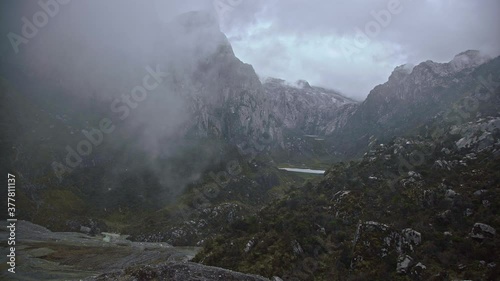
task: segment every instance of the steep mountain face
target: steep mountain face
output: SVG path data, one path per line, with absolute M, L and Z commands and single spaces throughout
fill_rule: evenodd
M 367 98 L 356 110 L 343 127 L 336 131 L 337 141 L 337 149 L 343 153 L 349 158 L 360 152 L 375 138 L 389 138 L 393 136 L 407 134 L 414 128 L 424 123 L 446 107 L 463 96 L 467 89 L 480 83 L 474 71 L 479 67 L 491 60 L 476 51 L 467 51 L 458 55 L 448 63 L 436 63 L 428 60 L 416 66 L 404 65 L 397 67 L 393 72 L 386 83 L 377 86 L 372 90 Z
M 416 66 L 406 65 L 396 67 L 386 83 L 376 86 L 370 93 L 365 101 L 361 103 L 349 99 L 334 91 L 310 86 L 306 81 L 299 81 L 295 84 L 287 83 L 283 80 L 270 78 L 264 81 L 263 85 L 271 101 L 273 115 L 282 126 L 283 132 L 283 149 L 274 157 L 296 163 L 315 162 L 311 159 L 319 159 L 323 162 L 328 162 L 325 157 L 333 161 L 352 159 L 361 156 L 375 139 L 386 140 L 398 135 L 412 134 L 414 128 L 421 125 L 462 97 L 468 91 L 474 91 L 473 87 L 484 82 L 487 77 L 480 77 L 478 69 L 491 62 L 491 58 L 484 56 L 478 51 L 469 50 L 456 55 L 454 59 L 447 63 L 424 62 Z
M 324 136 L 329 135 L 337 129 L 344 126 L 350 116 L 357 107 L 358 102 L 346 97 L 335 91 L 318 87 L 310 86 L 308 82 L 303 80 L 298 81 L 294 84 L 288 83 L 283 80 L 272 78 L 266 78 L 263 84 L 265 90 L 270 99 L 273 115 L 278 119 L 285 129 L 303 133 L 303 134 Z
M 188 106 L 191 114 L 186 128 L 196 135 L 217 137 L 238 144 L 248 139 L 259 139 L 264 133 L 268 133 L 274 137 L 278 136 L 274 122 L 270 115 L 269 105 L 267 97 L 257 76 L 251 65 L 245 64 L 236 58 L 230 44 L 225 36 L 219 29 L 218 23 L 212 15 L 199 12 L 193 12 L 181 16 L 174 22 L 175 34 L 182 34 L 176 41 L 182 54 L 181 62 L 174 58 L 174 63 L 166 64 L 172 68 L 172 78 L 175 92 L 180 92 L 188 101 Z M 205 55 L 199 55 L 199 49 L 212 50 Z M 200 58 L 194 62 L 186 64 L 186 58 L 194 58 Z M 207 46 L 207 42 L 214 42 L 212 46 Z

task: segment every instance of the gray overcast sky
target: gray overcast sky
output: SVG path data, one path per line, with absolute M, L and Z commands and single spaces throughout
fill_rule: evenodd
M 217 12 L 223 30 L 231 42 L 237 56 L 243 61 L 253 65 L 259 75 L 277 77 L 292 81 L 304 79 L 315 85 L 336 89 L 351 97 L 363 100 L 374 86 L 385 82 L 395 67 L 408 62 L 413 64 L 430 59 L 439 62 L 447 62 L 460 52 L 470 49 L 477 49 L 493 56 L 500 56 L 500 0 L 401 0 L 396 13 L 390 13 L 390 21 L 384 16 L 382 24 L 372 25 L 375 20 L 373 12 L 388 11 L 388 6 L 393 0 L 205 0 L 175 0 L 85 1 L 73 0 L 40 34 L 32 41 L 37 42 L 49 37 L 49 29 L 60 26 L 77 26 L 74 19 L 78 14 L 94 16 L 82 28 L 90 29 L 95 25 L 95 32 L 117 25 L 107 13 L 130 15 L 130 26 L 123 26 L 123 33 L 134 29 L 150 17 L 152 11 L 162 20 L 168 21 L 176 14 L 192 10 L 211 9 Z M 0 50 L 1 56 L 12 56 L 12 49 L 5 35 L 10 31 L 20 33 L 21 16 L 29 16 L 39 9 L 35 1 L 4 0 L 0 5 L 0 28 L 3 38 Z M 370 35 L 368 43 L 359 40 L 359 30 L 365 31 L 367 26 L 378 33 Z M 101 12 L 103 21 L 97 20 Z M 346 52 L 353 52 L 347 57 Z
M 388 9 L 389 0 L 364 1 L 358 0 L 339 1 L 323 0 L 310 1 L 296 0 L 244 1 L 233 8 L 223 19 L 223 28 L 230 40 L 238 57 L 254 66 L 259 75 L 279 77 L 289 80 L 305 79 L 314 84 L 337 89 L 349 96 L 363 100 L 373 87 L 386 81 L 394 67 L 408 62 L 413 64 L 427 60 L 446 62 L 450 60 L 457 54 L 468 49 L 477 49 L 494 56 L 500 55 L 500 1 L 496 0 L 424 0 L 418 1 L 400 0 L 399 14 L 391 14 L 391 19 L 385 27 L 380 25 L 380 33 L 370 37 L 370 42 L 361 48 L 349 49 L 354 52 L 349 58 L 345 56 L 346 46 L 356 48 L 356 27 L 364 31 L 369 22 L 375 20 L 372 11 L 377 12 Z

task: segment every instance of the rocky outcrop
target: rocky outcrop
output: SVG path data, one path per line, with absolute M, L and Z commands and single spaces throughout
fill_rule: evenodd
M 119 239 L 107 241 L 102 239 L 110 236 L 121 236 L 117 234 L 105 233 L 105 237 L 101 235 L 95 237 L 79 233 L 69 232 L 53 232 L 43 227 L 27 221 L 20 220 L 16 222 L 17 240 L 23 248 L 19 247 L 16 257 L 22 259 L 22 269 L 16 270 L 16 280 L 154 280 L 165 280 L 194 281 L 202 280 L 263 281 L 269 280 L 260 276 L 244 274 L 220 268 L 210 267 L 188 262 L 198 250 L 197 248 L 177 248 L 164 243 L 131 242 L 125 239 Z M 0 231 L 0 240 L 6 243 L 8 236 L 6 229 L 7 221 L 0 221 L 2 227 Z M 0 279 L 11 280 L 11 273 L 5 271 L 0 274 Z
M 411 264 L 413 261 L 413 260 L 410 256 L 406 255 L 401 255 L 398 259 L 398 261 L 396 269 L 397 273 L 399 273 L 403 274 L 408 272 Z
M 489 225 L 482 223 L 476 223 L 472 229 L 470 235 L 470 237 L 482 240 L 483 239 L 487 237 L 490 238 L 494 237 L 496 234 L 496 230 L 492 227 Z
M 489 118 L 481 119 L 463 124 L 459 125 L 453 127 L 451 132 L 453 135 L 460 136 L 460 139 L 455 143 L 458 149 L 468 149 L 477 152 L 492 150 L 496 148 L 500 147 L 498 136 L 500 132 L 500 117 L 493 118 Z

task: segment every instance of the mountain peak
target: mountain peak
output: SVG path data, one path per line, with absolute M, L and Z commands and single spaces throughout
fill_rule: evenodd
M 411 73 L 414 67 L 414 65 L 412 64 L 402 64 L 404 65 L 397 66 L 394 70 L 393 72 L 398 72 L 402 73 L 409 74 Z
M 283 79 L 271 77 L 261 77 L 261 81 L 263 84 L 266 83 L 280 84 L 284 84 L 285 82 L 285 80 Z
M 309 85 L 308 81 L 304 80 L 298 80 L 296 83 L 297 86 L 304 89 L 305 88 L 312 88 L 310 84 Z
M 396 67 L 389 79 L 389 81 L 398 81 L 410 74 L 413 76 L 421 76 L 421 74 L 429 71 L 440 76 L 446 76 L 453 75 L 464 70 L 471 70 L 491 60 L 491 58 L 477 50 L 468 50 L 458 54 L 450 61 L 446 63 L 441 63 L 430 60 L 421 63 L 414 67 L 414 66 L 407 64 Z
M 313 88 L 309 83 L 308 81 L 302 79 L 295 82 L 290 82 L 283 79 L 270 77 L 266 77 L 261 79 L 262 83 L 277 84 L 289 87 L 301 89 L 311 89 Z
M 394 69 L 389 78 L 389 81 L 398 81 L 402 78 L 412 73 L 413 70 L 415 66 L 412 64 L 404 64 L 399 66 L 398 66 Z
M 481 56 L 481 52 L 478 50 L 467 50 L 458 54 L 454 57 L 454 60 L 458 58 L 468 57 L 469 58 L 479 57 Z
M 491 59 L 490 57 L 481 53 L 480 51 L 476 50 L 467 50 L 455 56 L 450 62 L 451 67 L 456 71 L 459 71 L 466 68 L 476 67 L 486 62 Z

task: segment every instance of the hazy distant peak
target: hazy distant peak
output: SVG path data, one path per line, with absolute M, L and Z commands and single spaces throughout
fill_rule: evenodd
M 393 72 L 396 72 L 406 74 L 411 74 L 412 71 L 415 66 L 412 64 L 402 64 L 404 65 L 397 66 L 394 70 Z
M 308 81 L 304 80 L 298 80 L 296 83 L 296 85 L 300 87 L 301 88 L 312 88 L 310 84 L 309 85 Z
M 439 76 L 446 76 L 453 75 L 464 70 L 471 70 L 491 60 L 491 57 L 487 56 L 476 50 L 467 50 L 456 55 L 450 62 L 444 63 L 435 62 L 430 59 L 415 66 L 410 64 L 406 64 L 396 67 L 390 76 L 389 81 L 399 83 L 403 79 L 409 75 L 414 76 L 421 76 L 422 73 L 426 73 L 429 71 Z
M 488 56 L 481 53 L 480 51 L 476 50 L 467 50 L 467 51 L 460 53 L 454 57 L 455 58 L 449 62 L 451 66 L 454 70 L 459 71 L 466 68 L 476 67 L 490 60 L 492 58 Z
M 261 82 L 264 84 L 265 83 L 281 85 L 294 88 L 303 89 L 309 89 L 313 88 L 309 83 L 308 81 L 302 79 L 295 82 L 290 82 L 282 79 L 270 77 L 264 77 L 266 78 L 261 78 Z
M 398 66 L 394 69 L 389 78 L 389 81 L 399 81 L 405 77 L 411 74 L 415 66 L 412 64 L 405 64 Z
M 479 50 L 467 50 L 465 51 L 460 53 L 456 55 L 452 61 L 458 59 L 469 58 L 469 59 L 473 58 L 477 58 L 484 57 L 487 55 L 483 55 Z
M 277 78 L 269 77 L 261 77 L 260 79 L 262 84 L 266 83 L 283 84 L 285 83 L 285 80 Z

